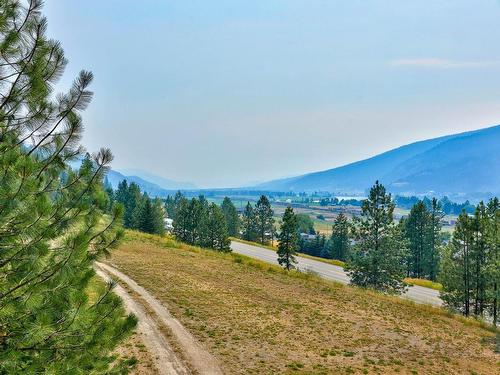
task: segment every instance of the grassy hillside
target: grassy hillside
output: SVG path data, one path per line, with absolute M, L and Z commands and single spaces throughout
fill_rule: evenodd
M 168 306 L 172 313 L 221 361 L 226 372 L 232 374 L 244 373 L 263 374 L 275 373 L 342 374 L 354 373 L 445 374 L 498 374 L 500 357 L 493 352 L 494 334 L 477 323 L 450 316 L 441 310 L 416 305 L 407 301 L 322 280 L 312 275 L 293 273 L 288 275 L 279 268 L 235 254 L 222 254 L 181 245 L 172 240 L 129 232 L 126 241 L 114 252 L 110 262 L 133 278 Z

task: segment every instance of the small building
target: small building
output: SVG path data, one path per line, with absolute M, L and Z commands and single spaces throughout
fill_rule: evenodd
M 172 232 L 174 228 L 173 225 L 173 219 L 169 218 L 164 218 L 164 227 L 167 232 Z

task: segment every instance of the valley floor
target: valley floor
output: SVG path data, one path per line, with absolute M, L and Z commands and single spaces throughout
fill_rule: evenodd
M 236 254 L 224 254 L 189 247 L 171 240 L 129 232 L 125 241 L 107 262 L 133 280 L 172 314 L 171 318 L 187 329 L 201 350 L 205 349 L 212 354 L 223 372 L 229 374 L 273 374 L 277 373 L 330 374 L 393 374 L 497 374 L 500 369 L 500 356 L 494 353 L 494 334 L 477 323 L 451 316 L 442 310 L 320 279 L 307 274 L 294 272 L 287 274 L 277 267 Z M 173 340 L 178 342 L 181 360 L 193 366 L 174 333 Z M 144 302 L 133 290 L 129 290 L 136 300 Z M 125 282 L 118 277 L 120 284 Z

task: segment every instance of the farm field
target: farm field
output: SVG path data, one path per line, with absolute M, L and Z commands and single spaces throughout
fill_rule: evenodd
M 476 322 L 449 315 L 442 310 L 418 305 L 400 299 L 322 280 L 313 275 L 294 273 L 287 274 L 279 268 L 235 254 L 223 254 L 179 244 L 170 239 L 128 232 L 125 242 L 116 250 L 108 262 L 132 278 L 167 306 L 175 317 L 221 362 L 224 372 L 233 374 L 242 373 L 264 374 L 271 373 L 346 374 L 350 373 L 419 374 L 498 374 L 500 357 L 494 353 L 494 333 Z

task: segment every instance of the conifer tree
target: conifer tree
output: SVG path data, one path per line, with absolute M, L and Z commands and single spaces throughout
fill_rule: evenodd
M 255 220 L 255 227 L 257 231 L 259 242 L 262 244 L 266 244 L 273 238 L 274 232 L 274 219 L 273 217 L 274 213 L 271 207 L 271 205 L 268 199 L 265 195 L 262 195 L 258 201 L 256 205 L 254 210 Z
M 177 205 L 175 217 L 173 224 L 174 229 L 173 230 L 174 236 L 179 240 L 188 243 L 192 237 L 190 232 L 192 231 L 189 215 L 190 202 L 186 198 L 182 197 L 179 201 Z
M 226 252 L 230 251 L 230 242 L 228 235 L 226 220 L 221 208 L 214 203 L 211 203 L 207 208 L 206 218 L 203 224 L 203 233 L 204 242 L 200 245 L 213 249 Z
M 433 198 L 429 207 L 429 219 L 430 221 L 427 233 L 428 237 L 428 247 L 426 257 L 426 268 L 428 272 L 428 278 L 433 281 L 436 281 L 440 266 L 440 261 L 442 244 L 441 233 L 442 226 L 441 221 L 444 216 L 441 205 L 437 198 Z
M 412 208 L 408 217 L 404 222 L 404 231 L 407 239 L 409 248 L 407 266 L 407 275 L 412 277 L 421 278 L 427 278 L 429 273 L 426 267 L 429 263 L 426 258 L 429 253 L 428 249 L 430 246 L 428 233 L 430 228 L 430 215 L 423 201 L 418 201 Z
M 281 225 L 280 232 L 278 236 L 278 248 L 277 252 L 278 258 L 278 263 L 288 271 L 295 267 L 296 261 L 295 257 L 298 247 L 298 225 L 296 216 L 291 207 L 287 207 L 285 210 Z
M 249 241 L 257 241 L 257 231 L 256 226 L 255 213 L 253 207 L 248 201 L 242 216 L 242 236 L 244 240 Z
M 464 210 L 459 216 L 456 224 L 451 243 L 446 248 L 444 252 L 442 268 L 440 276 L 440 280 L 443 286 L 443 290 L 440 295 L 446 305 L 454 309 L 462 312 L 465 316 L 469 316 L 471 312 L 470 305 L 474 289 L 472 281 L 473 263 L 471 254 L 473 245 L 473 233 L 471 219 Z
M 488 305 L 488 311 L 492 319 L 494 325 L 497 325 L 500 300 L 500 292 L 499 288 L 500 278 L 500 203 L 499 199 L 495 197 L 488 202 L 487 207 L 488 222 L 487 229 L 487 242 L 489 250 L 487 255 L 486 266 L 487 290 L 486 297 L 489 302 Z
M 402 280 L 405 276 L 406 243 L 398 226 L 394 225 L 393 218 L 394 204 L 390 194 L 386 193 L 385 187 L 377 181 L 370 191 L 368 199 L 363 201 L 361 218 L 357 219 L 356 235 L 357 243 L 352 252 L 352 259 L 347 265 L 347 270 L 353 284 L 389 293 L 399 293 L 403 291 L 405 285 Z
M 81 113 L 91 100 L 92 94 L 88 89 L 93 77 L 90 72 L 81 72 L 68 92 L 55 97 L 52 90 L 63 73 L 66 62 L 60 43 L 46 37 L 47 22 L 41 15 L 42 1 L 36 0 L 26 2 L 8 0 L 0 2 L 0 309 L 0 374 L 62 374 L 79 373 L 106 374 L 121 373 L 123 368 L 110 365 L 114 360 L 110 353 L 135 325 L 135 317 L 125 317 L 121 302 L 112 292 L 113 283 L 100 290 L 96 299 L 89 299 L 88 286 L 95 274 L 92 267 L 94 260 L 109 252 L 123 234 L 120 227 L 123 208 L 116 204 L 109 216 L 103 216 L 109 201 L 101 183 L 112 159 L 110 151 L 105 149 L 85 158 L 79 170 L 72 170 L 69 163 L 77 161 L 83 155 L 79 140 L 83 131 Z
M 332 258 L 344 261 L 348 259 L 350 245 L 349 232 L 349 223 L 347 217 L 341 212 L 337 217 L 332 227 L 332 234 L 330 240 L 330 253 Z
M 136 183 L 132 182 L 128 187 L 125 204 L 124 223 L 124 227 L 134 229 L 139 229 L 140 212 L 143 204 L 143 197 L 140 188 Z
M 234 205 L 229 197 L 225 197 L 222 203 L 221 208 L 224 214 L 227 225 L 228 231 L 229 236 L 235 237 L 239 235 L 239 228 L 240 226 L 238 213 Z

